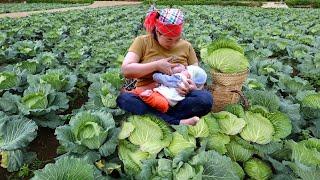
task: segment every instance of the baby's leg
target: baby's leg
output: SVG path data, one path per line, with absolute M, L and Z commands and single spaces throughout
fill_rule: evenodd
M 150 90 L 152 94 L 148 95 L 150 93 L 147 89 L 148 92 L 144 91 L 147 96 L 143 96 L 142 93 L 141 93 L 139 97 L 147 104 L 153 108 L 159 111 L 164 113 L 168 111 L 169 107 L 169 104 L 166 98 L 159 93 L 158 92 L 154 92 Z

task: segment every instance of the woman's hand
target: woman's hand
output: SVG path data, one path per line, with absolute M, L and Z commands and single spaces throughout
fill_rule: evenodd
M 161 59 L 157 61 L 156 60 L 157 66 L 156 70 L 165 74 L 171 75 L 173 74 L 172 69 L 174 67 L 178 65 L 179 64 L 173 64 L 169 62 L 174 58 L 172 57 L 170 57 L 168 58 Z
M 180 95 L 184 96 L 190 92 L 191 91 L 197 89 L 196 84 L 190 79 L 182 79 L 182 83 L 178 85 L 178 89 L 177 87 L 176 89 Z

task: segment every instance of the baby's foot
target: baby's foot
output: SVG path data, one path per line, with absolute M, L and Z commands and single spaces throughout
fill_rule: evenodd
M 186 119 L 184 119 L 180 120 L 180 124 L 191 125 L 196 125 L 197 123 L 200 119 L 199 117 L 195 116 L 194 117 Z
M 142 96 L 147 97 L 151 95 L 153 91 L 151 90 L 146 90 L 141 93 L 139 94 Z

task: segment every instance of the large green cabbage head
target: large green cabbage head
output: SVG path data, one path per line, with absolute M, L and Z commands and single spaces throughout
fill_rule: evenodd
M 33 84 L 35 85 L 30 85 L 27 90 L 24 91 L 23 97 L 19 100 L 18 105 L 19 109 L 23 114 L 27 115 L 31 113 L 31 114 L 36 115 L 43 115 L 52 111 L 57 110 L 63 110 L 68 108 L 68 98 L 67 98 L 65 93 L 57 92 L 49 85 L 47 84 L 39 84 L 37 85 Z
M 266 144 L 270 142 L 272 140 L 274 132 L 275 132 L 272 124 L 268 119 L 264 117 L 259 113 L 246 112 L 245 114 L 245 118 L 244 118 L 247 124 L 243 129 L 240 135 L 242 138 L 248 141 L 253 142 L 260 144 Z
M 172 135 L 170 129 L 165 122 L 161 120 L 154 116 L 147 115 L 143 116 L 134 115 L 129 117 L 127 122 L 123 124 L 121 131 L 119 135 L 119 139 L 124 139 L 128 138 L 129 141 L 133 144 L 139 146 L 141 151 L 147 152 L 151 154 L 156 154 L 169 145 L 172 139 Z
M 220 111 L 222 112 L 216 113 L 215 112 L 214 116 L 218 122 L 222 133 L 230 135 L 235 135 L 241 132 L 241 130 L 245 127 L 246 123 L 243 118 L 239 118 L 235 115 L 229 112 L 225 111 Z
M 90 149 L 97 149 L 103 144 L 106 139 L 108 135 L 108 131 L 116 126 L 115 125 L 112 115 L 108 113 L 101 111 L 92 112 L 88 111 L 84 111 L 84 112 L 79 113 L 75 116 L 72 117 L 70 121 L 71 130 L 74 135 L 76 139 L 78 144 L 84 145 Z
M 249 63 L 247 59 L 244 55 L 243 50 L 237 43 L 230 40 L 219 40 L 215 42 L 214 42 L 204 49 L 201 50 L 203 61 L 207 64 L 214 70 L 218 72 L 225 73 L 235 73 L 242 72 L 248 69 L 249 65 Z

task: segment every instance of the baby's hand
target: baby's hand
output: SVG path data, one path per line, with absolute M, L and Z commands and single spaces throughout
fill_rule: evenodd
M 152 90 L 146 90 L 141 93 L 139 94 L 142 96 L 146 97 L 150 96 L 153 92 Z

